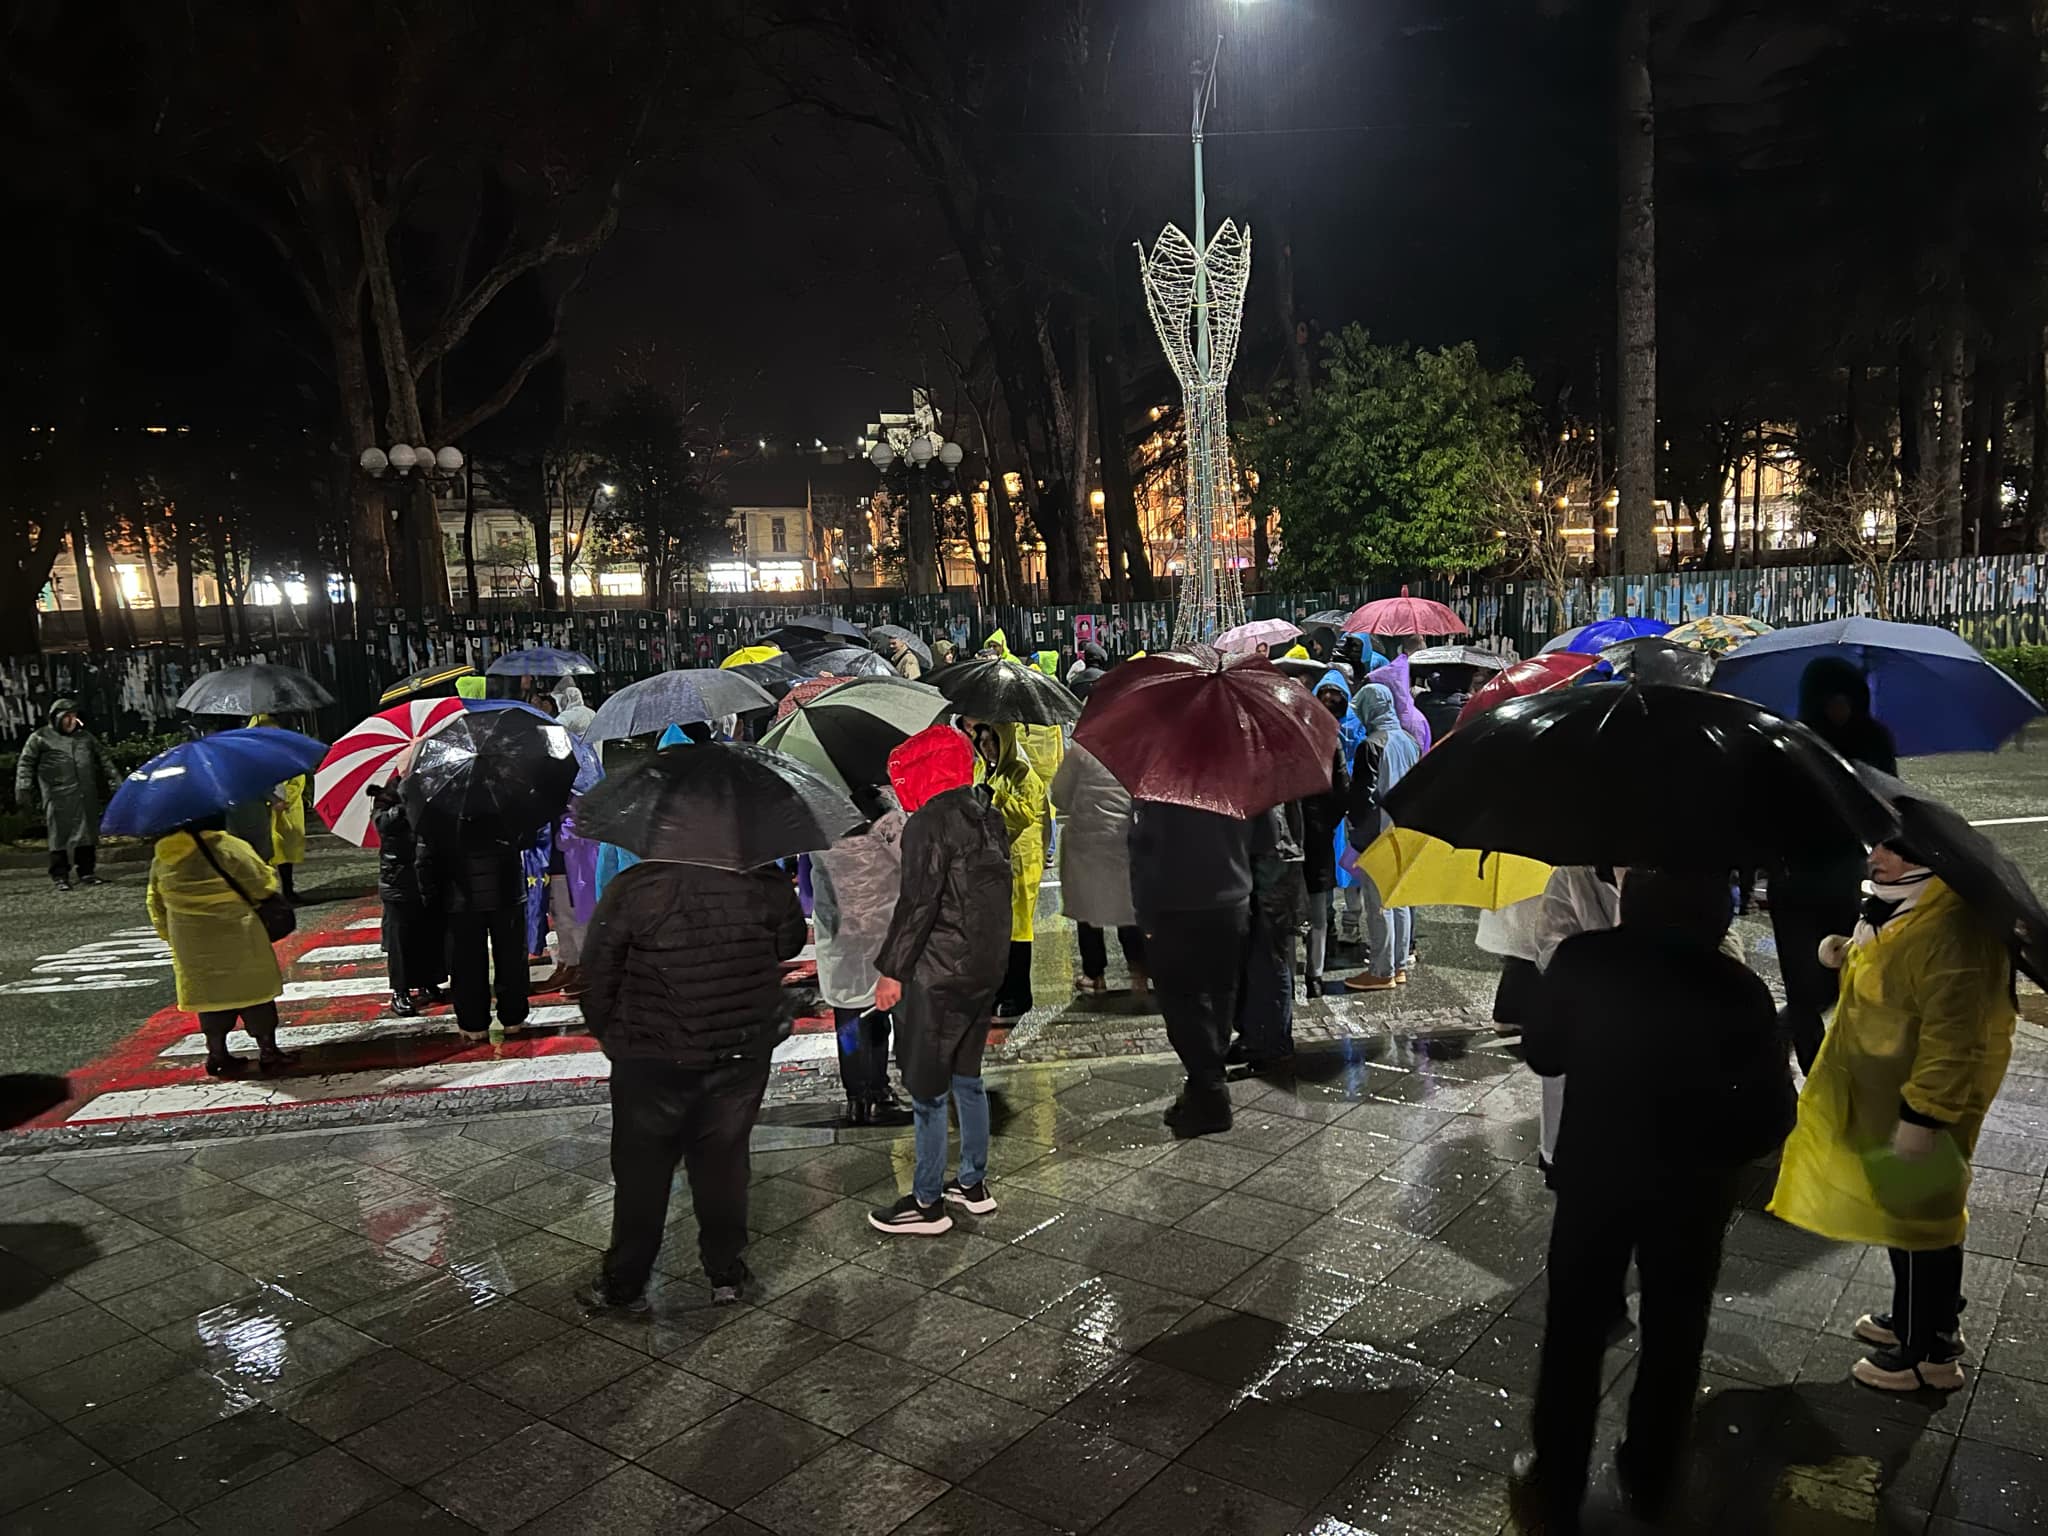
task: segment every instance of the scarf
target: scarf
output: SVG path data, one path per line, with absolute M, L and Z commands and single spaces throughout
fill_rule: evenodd
M 1864 881 L 1864 898 L 1852 942 L 1858 945 L 1865 944 L 1875 937 L 1877 930 L 1902 913 L 1911 910 L 1925 894 L 1932 870 L 1910 868 L 1898 882 Z

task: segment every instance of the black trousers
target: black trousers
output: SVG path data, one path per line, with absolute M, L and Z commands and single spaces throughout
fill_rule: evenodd
M 1810 1071 L 1824 1033 L 1824 1015 L 1835 1003 L 1839 990 L 1839 973 L 1818 961 L 1819 941 L 1831 934 L 1850 934 L 1857 919 L 1862 871 L 1860 861 L 1845 860 L 1776 873 L 1770 881 L 1770 902 L 1774 936 L 1787 999 L 1780 1019 L 1791 1041 L 1803 1072 Z
M 394 995 L 438 986 L 447 979 L 447 949 L 444 916 L 439 910 L 419 903 L 386 901 L 383 905 L 383 937 L 390 985 Z
M 1959 1245 L 1936 1250 L 1914 1252 L 1894 1248 L 1887 1250 L 1894 1276 L 1892 1325 L 1900 1340 L 1901 1352 L 1916 1361 L 1927 1359 L 1951 1340 L 1959 1328 L 1964 1260 L 1963 1248 Z
M 992 1005 L 996 1011 L 1011 1015 L 1021 1015 L 1032 1006 L 1031 972 L 1032 962 L 1032 945 L 1030 941 L 1014 941 L 1010 942 L 1008 963 L 1004 979 Z
M 1228 1102 L 1223 1061 L 1235 1021 L 1249 925 L 1248 906 L 1229 909 L 1157 913 L 1146 932 L 1148 962 L 1168 1036 L 1187 1073 L 1187 1094 L 1190 1104 Z
M 704 1272 L 713 1285 L 738 1280 L 746 1240 L 750 1136 L 770 1072 L 768 1060 L 739 1060 L 701 1071 L 657 1060 L 622 1059 L 613 1063 L 610 1090 L 613 1113 L 610 1160 L 615 1186 L 612 1238 L 602 1266 L 611 1294 L 622 1299 L 639 1295 L 649 1279 L 667 1225 L 670 1188 L 679 1161 L 687 1170 Z
M 446 915 L 449 970 L 455 1015 L 460 1029 L 476 1032 L 488 1029 L 491 1011 L 491 965 L 495 966 L 496 1004 L 499 1021 L 509 1028 L 523 1023 L 528 1013 L 529 973 L 526 946 L 526 919 L 523 907 L 511 907 L 489 912 L 457 912 Z
M 1255 1063 L 1270 1062 L 1293 1054 L 1294 930 L 1277 931 L 1268 915 L 1255 910 L 1251 916 L 1234 1020 L 1248 1060 Z
M 1623 1198 L 1567 1184 L 1558 1195 L 1548 1259 L 1548 1305 L 1533 1418 L 1533 1436 L 1546 1515 L 1557 1530 L 1574 1530 L 1588 1475 L 1614 1296 L 1623 1291 L 1632 1255 L 1641 1283 L 1637 1379 L 1629 1402 L 1626 1435 L 1617 1463 L 1632 1495 L 1655 1511 L 1677 1488 L 1725 1233 L 1736 1202 L 1736 1176 L 1731 1172 L 1674 1179 L 1650 1195 Z
M 1083 976 L 1095 979 L 1104 977 L 1107 967 L 1106 930 L 1094 925 L 1076 922 L 1076 931 Z M 1123 925 L 1115 929 L 1120 948 L 1128 966 L 1135 970 L 1144 970 L 1146 957 L 1143 929 L 1132 925 Z
M 884 1098 L 890 1091 L 888 1071 L 892 1016 L 885 1010 L 835 1009 L 834 1015 L 842 1089 L 848 1097 L 868 1100 Z
M 68 879 L 74 860 L 77 874 L 82 878 L 92 876 L 96 869 L 96 844 L 84 844 L 73 850 L 55 849 L 49 851 L 49 871 L 53 879 Z
M 244 1029 L 257 1042 L 261 1056 L 270 1057 L 278 1051 L 277 1036 L 279 1018 L 275 1002 L 265 1002 L 240 1009 L 202 1012 L 197 1015 L 208 1050 L 208 1059 L 217 1062 L 224 1061 L 232 1055 L 227 1046 L 227 1037 L 239 1018 Z

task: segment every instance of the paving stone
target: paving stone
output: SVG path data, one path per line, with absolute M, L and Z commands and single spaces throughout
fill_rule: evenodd
M 344 1450 L 402 1485 L 416 1485 L 521 1431 L 533 1421 L 533 1415 L 469 1385 L 460 1383 L 408 1404 L 395 1413 L 339 1442 Z
M 191 1513 L 192 1520 L 203 1531 L 237 1532 L 255 1529 L 303 1532 L 329 1531 L 395 1492 L 396 1485 L 337 1448 L 328 1446 L 302 1461 L 280 1468 Z
M 897 1530 L 896 1536 L 1055 1536 L 1054 1527 L 963 1489 L 955 1487 Z
M 974 1472 L 962 1486 L 1062 1530 L 1090 1530 L 1132 1496 L 1167 1464 L 1161 1457 L 1096 1430 L 1051 1418 Z
M 1043 1421 L 1043 1414 L 953 1380 L 941 1379 L 926 1384 L 895 1407 L 856 1430 L 851 1438 L 897 1460 L 944 1478 L 960 1479 Z
M 1312 1504 L 1328 1495 L 1360 1461 L 1375 1441 L 1354 1426 L 1286 1404 L 1250 1398 L 1236 1401 L 1229 1411 L 1180 1456 L 1182 1463 L 1279 1500 Z
M 825 1352 L 756 1393 L 760 1400 L 844 1436 L 912 1395 L 932 1378 L 930 1371 L 847 1342 Z
M 946 1482 L 858 1444 L 843 1441 L 747 1502 L 740 1512 L 780 1536 L 884 1536 L 946 1491 Z
M 839 1441 L 826 1429 L 757 1402 L 745 1399 L 641 1456 L 640 1465 L 728 1509 L 739 1506 L 771 1487 Z
M 85 1443 L 60 1426 L 52 1426 L 14 1441 L 0 1457 L 0 1513 L 41 1501 L 106 1469 L 106 1463 Z
M 553 1422 L 621 1457 L 634 1458 L 738 1401 L 737 1393 L 667 1364 L 654 1361 L 550 1414 Z
M 422 1485 L 423 1495 L 486 1532 L 509 1532 L 584 1490 L 624 1465 L 617 1457 L 549 1423 L 536 1423 L 445 1470 Z
M 294 1464 L 322 1450 L 324 1441 L 272 1409 L 259 1403 L 233 1415 L 216 1418 L 203 1427 L 158 1448 L 127 1464 L 124 1471 L 177 1511 L 188 1513 L 236 1488 Z
M 546 1415 L 642 1367 L 646 1358 L 635 1351 L 575 1328 L 555 1335 L 488 1368 L 472 1379 L 483 1389 L 537 1415 Z
M 626 1466 L 557 1505 L 554 1509 L 517 1529 L 532 1536 L 614 1536 L 627 1532 L 660 1532 L 667 1536 L 688 1536 L 724 1519 L 724 1513 L 715 1505 L 640 1467 Z
M 681 1348 L 669 1357 L 672 1364 L 694 1375 L 742 1393 L 755 1393 L 834 1346 L 833 1336 L 761 1309 Z
M 954 1379 L 1046 1414 L 1055 1411 L 1116 1367 L 1121 1357 L 1117 1351 L 1034 1322 L 1017 1328 L 953 1371 Z
M 81 1533 L 102 1536 L 162 1529 L 165 1522 L 177 1519 L 175 1513 L 154 1495 L 118 1470 L 109 1469 L 58 1492 L 30 1507 L 18 1509 L 6 1516 L 5 1525 L 11 1536 L 77 1536 Z

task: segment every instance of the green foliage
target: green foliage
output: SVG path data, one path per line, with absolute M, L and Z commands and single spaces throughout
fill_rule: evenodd
M 2037 699 L 2048 700 L 2048 645 L 2031 644 L 2005 648 L 1989 649 L 1983 653 L 1988 660 L 2005 672 Z
M 1255 501 L 1280 513 L 1281 545 L 1276 580 L 1282 590 L 1341 586 L 1367 576 L 1399 576 L 1464 571 L 1491 564 L 1499 553 L 1497 510 L 1503 488 L 1526 486 L 1530 473 L 1522 442 L 1533 411 L 1529 380 L 1518 365 L 1495 371 L 1483 366 L 1472 343 L 1433 352 L 1378 345 L 1355 324 L 1326 339 L 1326 370 L 1305 408 L 1286 391 L 1251 402 L 1250 419 L 1237 431 L 1240 464 L 1256 481 Z

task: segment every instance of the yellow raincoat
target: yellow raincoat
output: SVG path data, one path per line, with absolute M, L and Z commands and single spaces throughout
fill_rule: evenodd
M 274 950 L 253 908 L 226 885 L 197 847 L 192 834 L 181 830 L 157 839 L 145 900 L 152 927 L 171 948 L 179 1007 L 196 1013 L 236 1010 L 275 1000 L 284 985 Z M 203 832 L 217 861 L 251 901 L 258 901 L 280 890 L 276 874 L 247 843 L 222 831 Z
M 992 771 L 977 753 L 977 781 L 989 785 L 994 809 L 1002 816 L 1010 842 L 1012 873 L 1012 942 L 1029 942 L 1033 939 L 1038 895 L 1044 868 L 1045 850 L 1041 825 L 1047 814 L 1047 789 L 1020 748 L 1018 724 L 1002 723 L 993 726 L 1002 743 L 999 763 Z
M 1851 947 L 1842 972 L 1840 1001 L 1799 1101 L 1797 1123 L 1784 1148 L 1770 1212 L 1796 1226 L 1835 1240 L 1926 1251 L 1961 1243 L 1966 1229 L 1967 1168 L 1957 1182 L 1906 1207 L 1887 1206 L 1874 1188 L 1862 1155 L 1887 1146 L 1899 1121 L 1900 1102 L 1945 1126 L 1967 1160 L 2010 1059 L 2016 1020 L 2010 994 L 2010 962 L 2000 935 L 1976 916 L 1948 886 L 1935 879 L 1916 905 L 1885 923 L 1871 940 Z
M 306 793 L 309 782 L 307 776 L 301 775 L 282 782 L 275 787 L 271 803 L 271 843 L 270 862 L 274 865 L 302 865 L 306 856 Z M 260 713 L 250 718 L 250 727 L 279 727 L 279 720 L 270 713 Z

